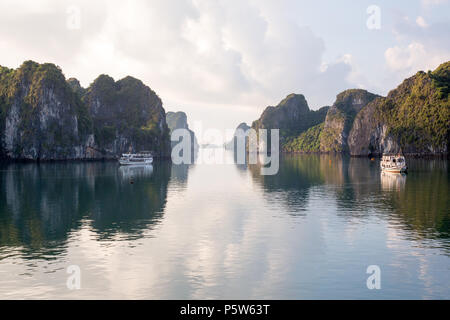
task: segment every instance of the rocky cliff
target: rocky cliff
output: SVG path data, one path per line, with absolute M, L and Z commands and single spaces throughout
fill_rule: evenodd
M 252 124 L 252 128 L 256 130 L 261 129 L 280 129 L 280 136 L 285 137 L 297 135 L 311 127 L 320 123 L 324 120 L 328 107 L 321 108 L 317 111 L 310 110 L 307 102 L 304 96 L 300 94 L 290 94 L 275 107 L 271 106 L 266 108 L 259 119 Z
M 316 111 L 310 110 L 307 102 L 304 96 L 300 94 L 290 94 L 275 107 L 271 106 L 266 108 L 259 119 L 253 122 L 252 127 L 258 133 L 258 129 L 280 129 L 280 148 L 293 137 L 296 137 L 308 129 L 324 121 L 327 112 L 329 107 L 324 107 Z
M 82 88 L 76 79 L 66 80 L 61 70 L 53 64 L 41 64 L 31 61 L 26 61 L 16 70 L 0 67 L 0 156 L 13 159 L 50 160 L 115 158 L 123 152 L 149 150 L 160 156 L 167 155 L 170 150 L 168 130 L 165 120 L 165 114 L 160 98 L 139 80 L 129 77 L 116 82 L 108 76 L 100 76 L 87 90 Z
M 328 108 L 323 108 L 315 112 L 310 111 L 303 96 L 299 95 L 290 95 L 276 107 L 270 107 L 265 110 L 260 119 L 253 124 L 253 128 L 280 128 L 282 133 L 280 141 L 282 151 L 297 153 L 348 153 L 354 156 L 367 156 L 401 152 L 408 155 L 448 155 L 450 136 L 450 104 L 448 94 L 450 90 L 450 62 L 446 62 L 432 72 L 420 72 L 405 81 L 397 88 L 389 93 L 387 97 L 381 97 L 363 90 L 357 89 L 346 90 L 338 95 L 335 103 L 328 109 L 326 118 L 322 114 Z
M 348 138 L 348 142 L 351 155 L 357 156 L 378 155 L 385 153 L 401 152 L 412 155 L 448 155 L 450 136 L 450 102 L 449 98 L 450 76 L 450 61 L 439 66 L 435 71 L 426 73 L 422 71 L 407 79 L 398 87 L 390 92 L 386 98 L 378 98 L 372 101 L 360 111 L 356 117 Z
M 93 122 L 94 134 L 97 151 L 107 157 L 115 157 L 121 153 L 132 152 L 137 152 L 145 150 L 151 151 L 155 156 L 165 156 L 170 152 L 169 133 L 165 118 L 165 111 L 162 106 L 162 101 L 153 91 L 139 80 L 129 76 L 116 82 L 110 77 L 106 75 L 100 75 L 90 86 L 83 97 L 83 101 L 88 108 Z
M 361 89 L 350 89 L 338 94 L 335 102 L 328 111 L 320 137 L 320 152 L 334 152 L 338 153 L 343 152 L 348 152 L 348 145 L 347 141 L 348 135 L 352 127 L 354 119 L 361 109 L 378 96 Z
M 179 129 L 186 129 L 190 132 L 191 140 L 192 152 L 197 152 L 197 151 L 199 147 L 197 139 L 194 132 L 190 130 L 187 122 L 187 115 L 183 112 L 167 112 L 166 117 L 166 121 L 171 135 L 174 130 Z M 171 146 L 173 147 L 178 142 L 171 142 Z
M 82 104 L 78 95 L 74 93 L 66 82 L 61 70 L 52 64 L 38 64 L 28 60 L 21 67 L 15 70 L 0 67 L 0 101 L 1 117 L 0 122 L 2 149 L 2 154 L 6 157 L 16 159 L 28 159 L 37 160 L 86 158 L 88 153 L 87 148 L 94 143 L 91 128 L 91 123 L 86 106 Z
M 243 123 L 239 124 L 234 133 L 232 138 L 229 142 L 224 144 L 225 149 L 230 150 L 235 150 L 237 144 L 236 144 L 238 132 L 240 129 L 244 134 L 246 137 L 248 134 L 248 130 L 252 127 L 248 126 L 244 121 Z

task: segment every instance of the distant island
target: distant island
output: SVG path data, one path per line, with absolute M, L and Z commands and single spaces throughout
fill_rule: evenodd
M 244 122 L 240 124 L 239 124 L 235 131 L 231 140 L 230 142 L 224 143 L 224 148 L 228 150 L 233 150 L 235 151 L 237 147 L 238 132 L 239 130 L 246 135 L 248 131 L 251 127 L 247 125 L 248 124 Z M 244 143 L 247 143 L 247 140 L 245 140 Z
M 450 73 L 450 62 L 446 62 L 433 71 L 425 72 L 421 71 L 409 78 L 385 97 L 379 96 L 361 89 L 351 89 L 338 94 L 335 103 L 330 107 L 326 106 L 316 111 L 310 109 L 304 96 L 300 94 L 290 94 L 275 107 L 270 106 L 265 109 L 260 118 L 252 123 L 251 129 L 280 129 L 280 147 L 282 152 L 289 153 L 341 153 L 356 156 L 378 156 L 384 153 L 402 153 L 413 156 L 448 156 L 450 136 L 450 103 L 449 99 Z M 235 145 L 233 139 L 225 147 L 232 150 Z M 241 123 L 238 128 L 245 127 Z
M 166 121 L 171 135 L 174 130 L 181 129 L 186 129 L 190 133 L 191 141 L 190 140 L 191 146 L 191 153 L 194 157 L 199 148 L 198 142 L 194 132 L 190 130 L 187 122 L 187 114 L 181 111 L 177 112 L 166 112 Z M 178 142 L 171 141 L 172 149 Z

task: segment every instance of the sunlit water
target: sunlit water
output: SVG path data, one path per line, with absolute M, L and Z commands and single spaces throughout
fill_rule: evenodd
M 272 176 L 261 176 L 258 165 L 215 164 L 173 165 L 166 162 L 156 162 L 152 168 L 120 168 L 113 162 L 26 164 L 5 164 L 0 166 L 0 298 L 105 299 L 113 298 L 138 299 L 299 299 L 328 298 L 335 299 L 450 298 L 450 230 L 449 175 L 448 162 L 441 160 L 409 160 L 410 173 L 406 176 L 381 175 L 378 161 L 331 156 L 286 156 L 281 159 L 279 174 Z M 366 280 L 370 275 L 366 271 L 371 264 L 381 268 L 381 290 L 368 290 Z M 81 290 L 69 290 L 66 283 L 68 278 L 67 267 L 78 265 L 81 271 Z

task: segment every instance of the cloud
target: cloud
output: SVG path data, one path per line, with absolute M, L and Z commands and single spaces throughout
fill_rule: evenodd
M 448 0 L 422 0 L 422 4 L 427 7 L 431 6 L 435 6 L 444 4 L 448 3 Z
M 338 90 L 342 90 L 352 85 L 347 79 L 352 67 L 344 61 L 331 61 L 329 69 L 321 70 L 325 48 L 325 42 L 300 22 L 281 14 L 288 4 L 279 5 L 281 9 L 256 1 L 233 1 L 177 0 L 168 2 L 163 0 L 122 2 L 117 0 L 92 2 L 86 0 L 74 1 L 70 4 L 80 9 L 81 27 L 77 30 L 67 29 L 68 5 L 60 1 L 42 1 L 35 5 L 26 1 L 7 1 L 0 4 L 0 48 L 6 63 L 19 65 L 21 60 L 30 59 L 54 62 L 60 65 L 68 75 L 78 77 L 86 87 L 99 73 L 108 73 L 115 77 L 120 77 L 130 74 L 140 78 L 159 93 L 164 101 L 184 105 L 206 105 L 253 106 L 258 110 L 269 104 L 275 104 L 291 92 L 304 93 L 312 106 L 319 107 L 332 101 Z
M 405 47 L 395 46 L 386 50 L 385 55 L 386 61 L 390 69 L 394 71 L 399 71 L 408 73 L 423 70 L 427 71 L 435 68 L 449 57 L 446 55 L 428 51 L 424 45 L 418 42 L 413 42 Z
M 79 9 L 83 27 L 75 31 L 68 28 L 67 23 L 70 14 L 68 10 L 70 6 L 61 1 L 35 1 L 31 2 L 20 0 L 15 1 L 5 0 L 0 3 L 0 49 L 2 53 L 2 60 L 6 58 L 7 62 L 15 60 L 18 56 L 22 59 L 44 59 L 51 62 L 59 60 L 56 62 L 69 64 L 77 54 L 81 54 L 82 43 L 97 33 L 100 29 L 104 21 L 104 14 L 101 2 L 93 3 L 87 0 L 78 1 L 76 7 Z M 0 65 L 6 62 L 0 60 Z
M 98 0 L 94 2 L 86 0 L 74 0 L 69 3 L 56 0 L 27 1 L 23 0 L 3 0 L 0 4 L 0 64 L 15 68 L 28 58 L 42 62 L 53 62 L 61 66 L 66 75 L 79 78 L 86 87 L 101 73 L 107 73 L 117 79 L 130 75 L 141 79 L 161 96 L 166 109 L 193 111 L 197 120 L 205 120 L 217 127 L 234 127 L 238 122 L 254 120 L 265 106 L 275 104 L 291 92 L 304 94 L 312 109 L 331 104 L 339 91 L 354 87 L 379 88 L 381 83 L 369 83 L 364 74 L 367 70 L 358 54 L 359 46 L 343 45 L 330 54 L 326 45 L 340 46 L 336 41 L 328 43 L 298 14 L 299 10 L 314 10 L 304 4 L 288 0 L 276 2 L 224 0 L 162 0 L 140 1 Z M 421 69 L 431 68 L 448 57 L 450 46 L 448 39 L 449 22 L 437 23 L 422 12 L 415 20 L 399 22 L 395 27 L 396 43 L 383 50 L 387 68 L 396 79 Z M 70 20 L 74 13 L 70 7 L 75 7 L 79 12 L 80 28 L 70 28 Z M 370 53 L 371 62 L 384 57 Z M 429 6 L 437 1 L 426 1 Z M 323 25 L 334 24 L 324 20 Z M 369 78 L 377 78 L 376 73 Z
M 397 78 L 400 82 L 402 78 L 410 76 L 420 70 L 426 71 L 434 69 L 442 63 L 446 61 L 450 60 L 450 45 L 448 41 L 448 30 L 450 30 L 450 24 L 447 22 L 427 23 L 422 16 L 418 16 L 414 22 L 407 18 L 402 19 L 395 25 L 394 32 L 396 36 L 398 44 L 392 47 L 387 48 L 385 52 L 385 59 L 388 70 L 392 72 L 392 76 Z
M 424 28 L 428 27 L 428 25 L 425 20 L 422 16 L 418 16 L 416 19 L 416 24 L 421 27 Z

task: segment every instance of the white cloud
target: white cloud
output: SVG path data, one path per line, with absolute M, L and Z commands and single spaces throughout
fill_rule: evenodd
M 176 0 L 129 1 L 109 0 L 74 0 L 69 3 L 55 0 L 28 1 L 22 0 L 5 0 L 0 3 L 0 64 L 15 68 L 28 58 L 42 62 L 53 62 L 61 66 L 66 75 L 77 77 L 85 87 L 103 72 L 117 79 L 129 75 L 140 78 L 163 98 L 165 109 L 195 112 L 195 120 L 204 120 L 219 128 L 235 127 L 239 122 L 254 120 L 265 106 L 275 104 L 291 92 L 303 93 L 313 109 L 332 103 L 338 92 L 353 87 L 379 87 L 368 82 L 356 62 L 362 63 L 361 56 L 355 56 L 355 47 L 344 48 L 325 59 L 326 42 L 294 13 L 301 9 L 307 10 L 308 6 L 292 1 L 268 2 L 253 0 L 242 1 Z M 416 21 L 407 21 L 397 28 L 399 42 L 386 51 L 386 63 L 393 70 L 411 70 L 422 63 L 446 56 L 448 45 L 447 25 L 437 26 L 420 15 Z M 67 26 L 67 9 L 70 5 L 80 7 L 81 29 L 71 30 Z M 407 55 L 407 62 L 399 61 L 397 57 Z M 424 46 L 424 54 L 415 43 Z
M 85 0 L 70 3 L 80 8 L 81 16 L 81 29 L 72 31 L 66 27 L 67 5 L 60 1 L 46 0 L 32 5 L 24 1 L 3 2 L 0 6 L 0 48 L 2 52 L 1 64 L 17 67 L 24 59 L 53 62 L 60 65 L 68 76 L 76 76 L 86 87 L 98 74 L 107 73 L 117 78 L 130 74 L 141 79 L 158 93 L 164 101 L 182 108 L 187 105 L 227 105 L 237 111 L 238 106 L 254 106 L 255 116 L 268 104 L 275 104 L 291 92 L 304 93 L 313 108 L 331 103 L 337 92 L 351 86 L 347 79 L 352 67 L 344 61 L 331 61 L 329 68 L 322 72 L 321 68 L 325 45 L 323 40 L 295 19 L 286 17 L 270 4 L 253 1 L 223 1 L 187 0 L 165 1 L 161 0 L 124 2 L 116 0 L 93 2 Z
M 398 44 L 385 50 L 385 59 L 388 69 L 391 73 L 391 78 L 395 78 L 399 82 L 406 77 L 408 77 L 420 70 L 426 71 L 434 69 L 442 63 L 446 61 L 450 60 L 450 45 L 448 41 L 448 35 L 449 25 L 447 22 L 443 23 L 428 23 L 422 16 L 418 16 L 416 20 L 412 21 L 407 18 L 400 20 L 395 27 L 394 32 L 396 36 Z
M 434 6 L 443 4 L 448 3 L 448 0 L 422 0 L 422 4 L 425 6 Z
M 414 42 L 405 47 L 396 46 L 391 48 L 388 48 L 385 53 L 386 62 L 391 69 L 395 71 L 412 72 L 422 70 L 426 71 L 434 68 L 444 61 L 442 57 L 426 50 L 425 46 L 422 43 Z
M 416 21 L 417 25 L 423 28 L 429 27 L 428 26 L 428 25 L 424 18 L 422 16 L 418 16 L 416 19 Z

